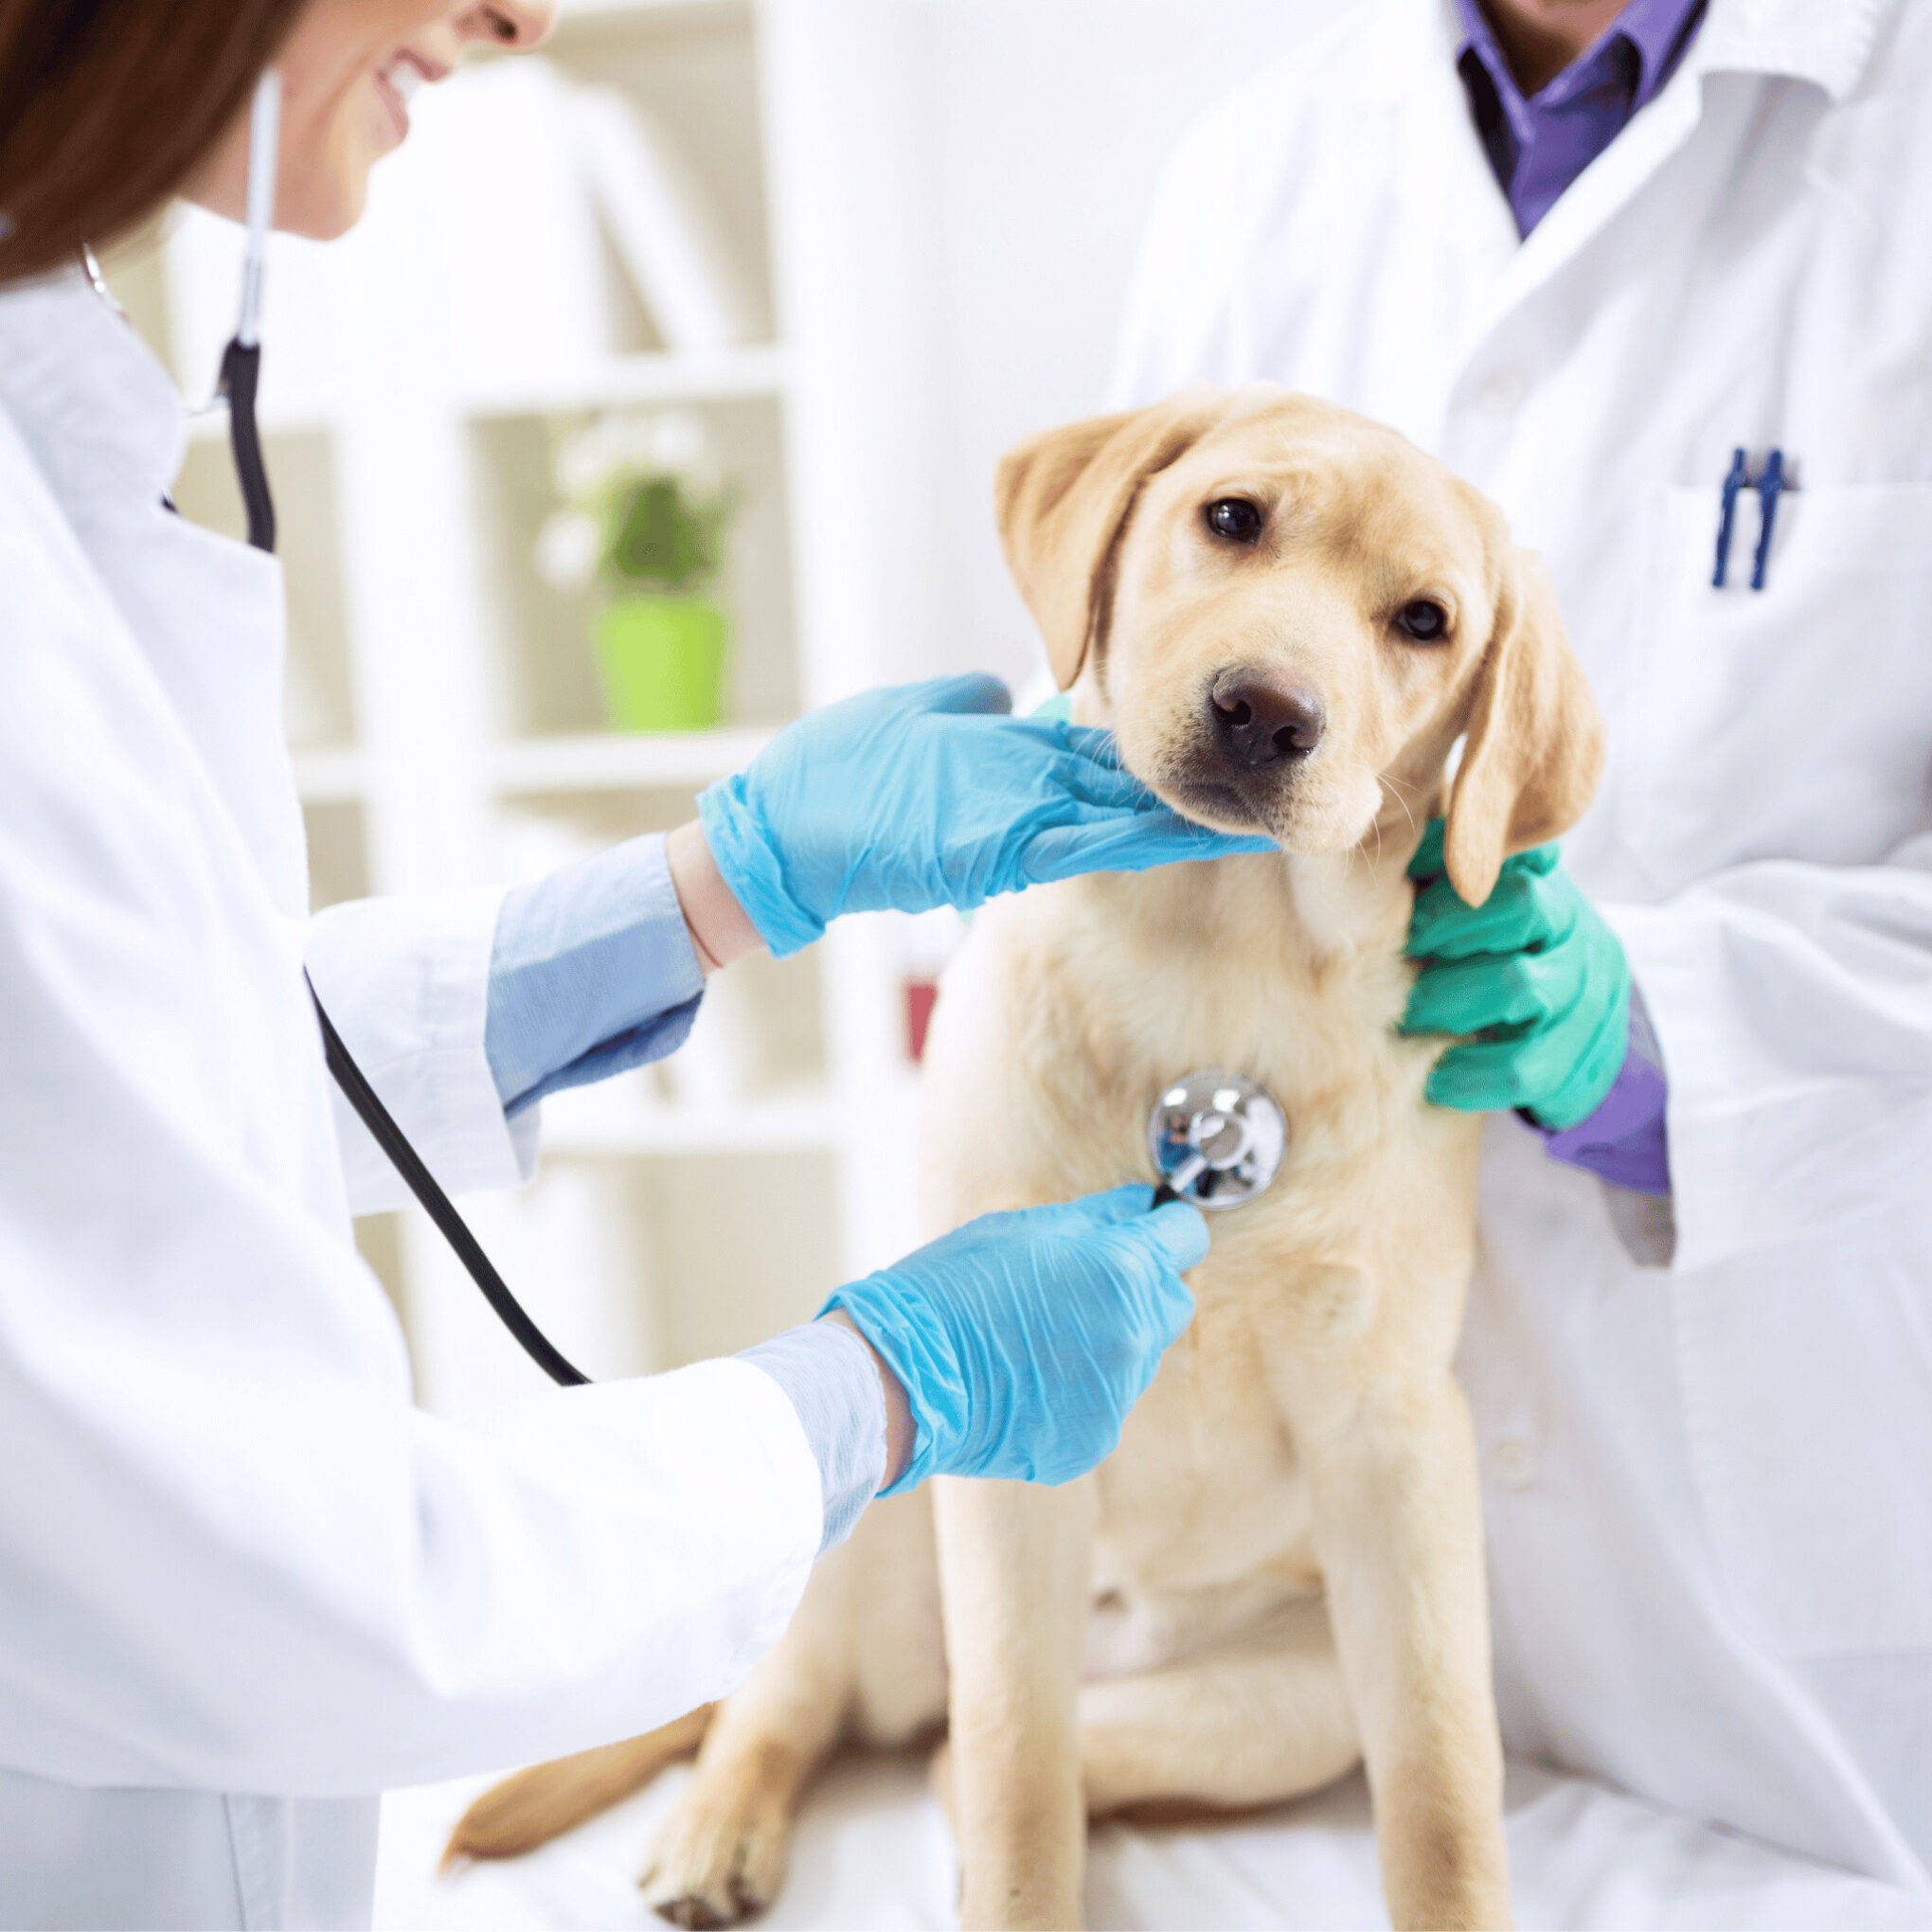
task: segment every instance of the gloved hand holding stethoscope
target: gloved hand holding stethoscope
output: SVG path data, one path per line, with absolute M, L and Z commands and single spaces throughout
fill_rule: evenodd
M 1268 840 L 1221 834 L 1174 814 L 1121 768 L 1110 734 L 1058 720 L 1011 718 L 1007 687 L 990 676 L 967 675 L 871 691 L 826 707 L 786 727 L 744 772 L 713 784 L 700 798 L 700 817 L 670 836 L 670 868 L 702 961 L 712 970 L 762 944 L 780 956 L 801 949 L 846 911 L 974 908 L 999 894 L 1092 870 L 1123 871 L 1274 848 Z M 1063 1482 L 1095 1466 L 1116 1444 L 1122 1422 L 1193 1311 L 1182 1276 L 1207 1253 L 1207 1225 L 1197 1208 L 1130 1185 L 1066 1205 L 985 1216 L 829 1298 L 876 1355 L 890 1409 L 887 1493 L 940 1473 Z
M 744 772 L 712 785 L 700 798 L 700 818 L 671 836 L 670 866 L 695 941 L 713 967 L 762 943 L 780 956 L 806 946 L 846 911 L 975 908 L 995 895 L 1088 871 L 1135 871 L 1172 862 L 1274 850 L 1269 840 L 1219 833 L 1174 814 L 1121 767 L 1110 734 L 1053 718 L 1013 719 L 1007 687 L 988 675 L 961 675 L 860 694 L 789 725 Z M 1130 1185 L 1069 1205 L 985 1217 L 832 1297 L 906 1398 L 887 1472 L 889 1491 L 944 1473 L 1064 1482 L 1099 1463 L 1193 1309 L 1181 1276 L 1207 1253 L 1207 1225 L 1197 1208 Z M 1039 1365 L 1049 1362 L 1082 1386 L 1046 1386 Z
M 1174 814 L 1120 767 L 1110 734 L 1060 720 L 1011 718 L 1009 691 L 996 678 L 970 675 L 863 693 L 789 725 L 744 772 L 712 785 L 700 798 L 700 815 L 669 837 L 669 867 L 695 947 L 707 973 L 763 944 L 780 956 L 802 948 L 845 911 L 974 908 L 1001 893 L 1093 870 L 1122 871 L 1273 849 L 1269 840 L 1219 833 Z M 1064 1206 L 985 1217 L 829 1299 L 873 1353 L 888 1403 L 887 1490 L 944 1473 L 1066 1481 L 1100 1461 L 1193 1308 L 1181 1276 L 1207 1253 L 1207 1227 L 1195 1205 L 1132 1185 Z M 582 1381 L 524 1314 L 355 1071 L 331 1029 L 336 1071 L 519 1341 L 558 1381 Z M 1046 1362 L 1082 1382 L 1076 1392 L 1042 1380 Z M 1261 1185 L 1279 1158 L 1279 1134 Z
M 699 817 L 670 835 L 667 859 L 688 926 L 707 973 L 763 944 L 781 956 L 810 943 L 845 911 L 973 908 L 1002 893 L 1094 870 L 1121 871 L 1274 849 L 1269 840 L 1219 833 L 1175 815 L 1120 767 L 1110 734 L 1058 720 L 1011 718 L 1007 688 L 989 676 L 963 676 L 863 693 L 789 725 L 747 769 L 702 794 Z M 1193 1308 L 1181 1276 L 1208 1252 L 1206 1222 L 1192 1202 L 1133 1184 L 1069 1204 L 982 1217 L 890 1267 L 836 1292 L 822 1310 L 856 1332 L 873 1353 L 888 1405 L 887 1492 L 939 1473 L 1064 1482 L 1101 1461 Z M 524 1347 L 559 1381 L 582 1381 L 527 1317 L 390 1122 L 385 1144 Z M 1239 1159 L 1215 1163 L 1225 1180 L 1264 1186 L 1280 1155 L 1279 1115 L 1258 1095 L 1277 1124 L 1262 1173 L 1238 1175 Z M 356 1099 L 355 1071 L 331 1029 L 338 1075 Z M 364 1082 L 365 1119 L 386 1119 Z M 1182 1111 L 1219 1121 L 1204 1097 Z

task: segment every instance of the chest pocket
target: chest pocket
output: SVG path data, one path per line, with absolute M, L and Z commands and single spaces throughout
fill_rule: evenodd
M 1932 484 L 1790 490 L 1778 504 L 1763 591 L 1749 588 L 1762 521 L 1755 492 L 1739 495 L 1725 588 L 1711 586 L 1720 503 L 1716 489 L 1662 491 L 1648 505 L 1637 649 L 1640 668 L 1626 723 L 1621 831 L 1666 894 L 1714 869 L 1767 857 L 1842 865 L 1873 862 L 1923 825 L 1932 742 Z

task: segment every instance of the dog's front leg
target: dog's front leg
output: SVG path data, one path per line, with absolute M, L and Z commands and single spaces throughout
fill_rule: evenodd
M 942 1480 L 935 1486 L 941 1590 L 951 1682 L 950 1734 L 952 1809 L 961 1864 L 960 1919 L 965 1928 L 1072 1927 L 1081 1924 L 1086 1817 L 1077 1722 L 1079 1666 L 1090 1584 L 1094 1496 L 1091 1480 L 1052 1488 L 1008 1481 Z
M 1299 1437 L 1309 1461 L 1317 1544 L 1339 1655 L 1357 1714 L 1373 1800 L 1386 1901 L 1397 1928 L 1501 1927 L 1511 1923 L 1501 1800 L 1501 1749 L 1494 1699 L 1476 1449 L 1466 1404 L 1453 1378 L 1443 1372 L 1427 1384 L 1372 1387 Z

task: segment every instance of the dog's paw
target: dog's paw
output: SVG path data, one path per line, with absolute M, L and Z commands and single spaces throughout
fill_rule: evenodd
M 663 1919 L 686 1928 L 717 1928 L 735 1924 L 762 1911 L 774 1899 L 784 1877 L 791 1827 L 790 1804 L 777 1794 L 755 1787 L 729 1794 L 722 1804 L 694 1784 L 664 1825 L 639 1884 L 648 1905 Z

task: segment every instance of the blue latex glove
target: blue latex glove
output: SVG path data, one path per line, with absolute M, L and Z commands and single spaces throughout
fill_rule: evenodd
M 1431 1071 L 1426 1091 L 1433 1103 L 1470 1111 L 1521 1108 L 1546 1128 L 1566 1130 L 1589 1117 L 1605 1098 L 1627 1053 L 1631 975 L 1621 943 L 1562 869 L 1556 845 L 1540 846 L 1506 860 L 1493 894 L 1480 908 L 1468 906 L 1444 873 L 1441 820 L 1431 820 L 1408 870 L 1420 884 L 1405 951 L 1423 961 L 1401 1026 L 1406 1033 L 1440 1032 L 1475 1037 L 1445 1051 Z
M 832 919 L 853 910 L 973 908 L 998 894 L 1087 871 L 1132 871 L 1178 861 L 1275 850 L 1270 840 L 1216 833 L 1172 814 L 1120 767 L 1110 734 L 1060 721 L 1010 718 L 1011 694 L 996 678 L 975 674 L 868 692 L 807 716 L 784 729 L 746 771 L 708 787 L 698 801 L 703 828 L 721 874 L 775 956 L 789 955 L 820 937 Z
M 1139 1183 L 1065 1204 L 983 1216 L 880 1272 L 837 1291 L 819 1313 L 843 1307 L 903 1385 L 918 1430 L 913 1458 L 886 1494 L 897 1494 L 936 1474 L 1061 1483 L 1084 1474 L 1112 1451 L 1126 1415 L 1153 1379 L 1162 1354 L 1192 1318 L 1193 1299 L 1180 1276 L 1208 1253 L 1205 1217 L 1187 1202 L 1171 1202 L 1150 1211 L 1152 1188 Z

